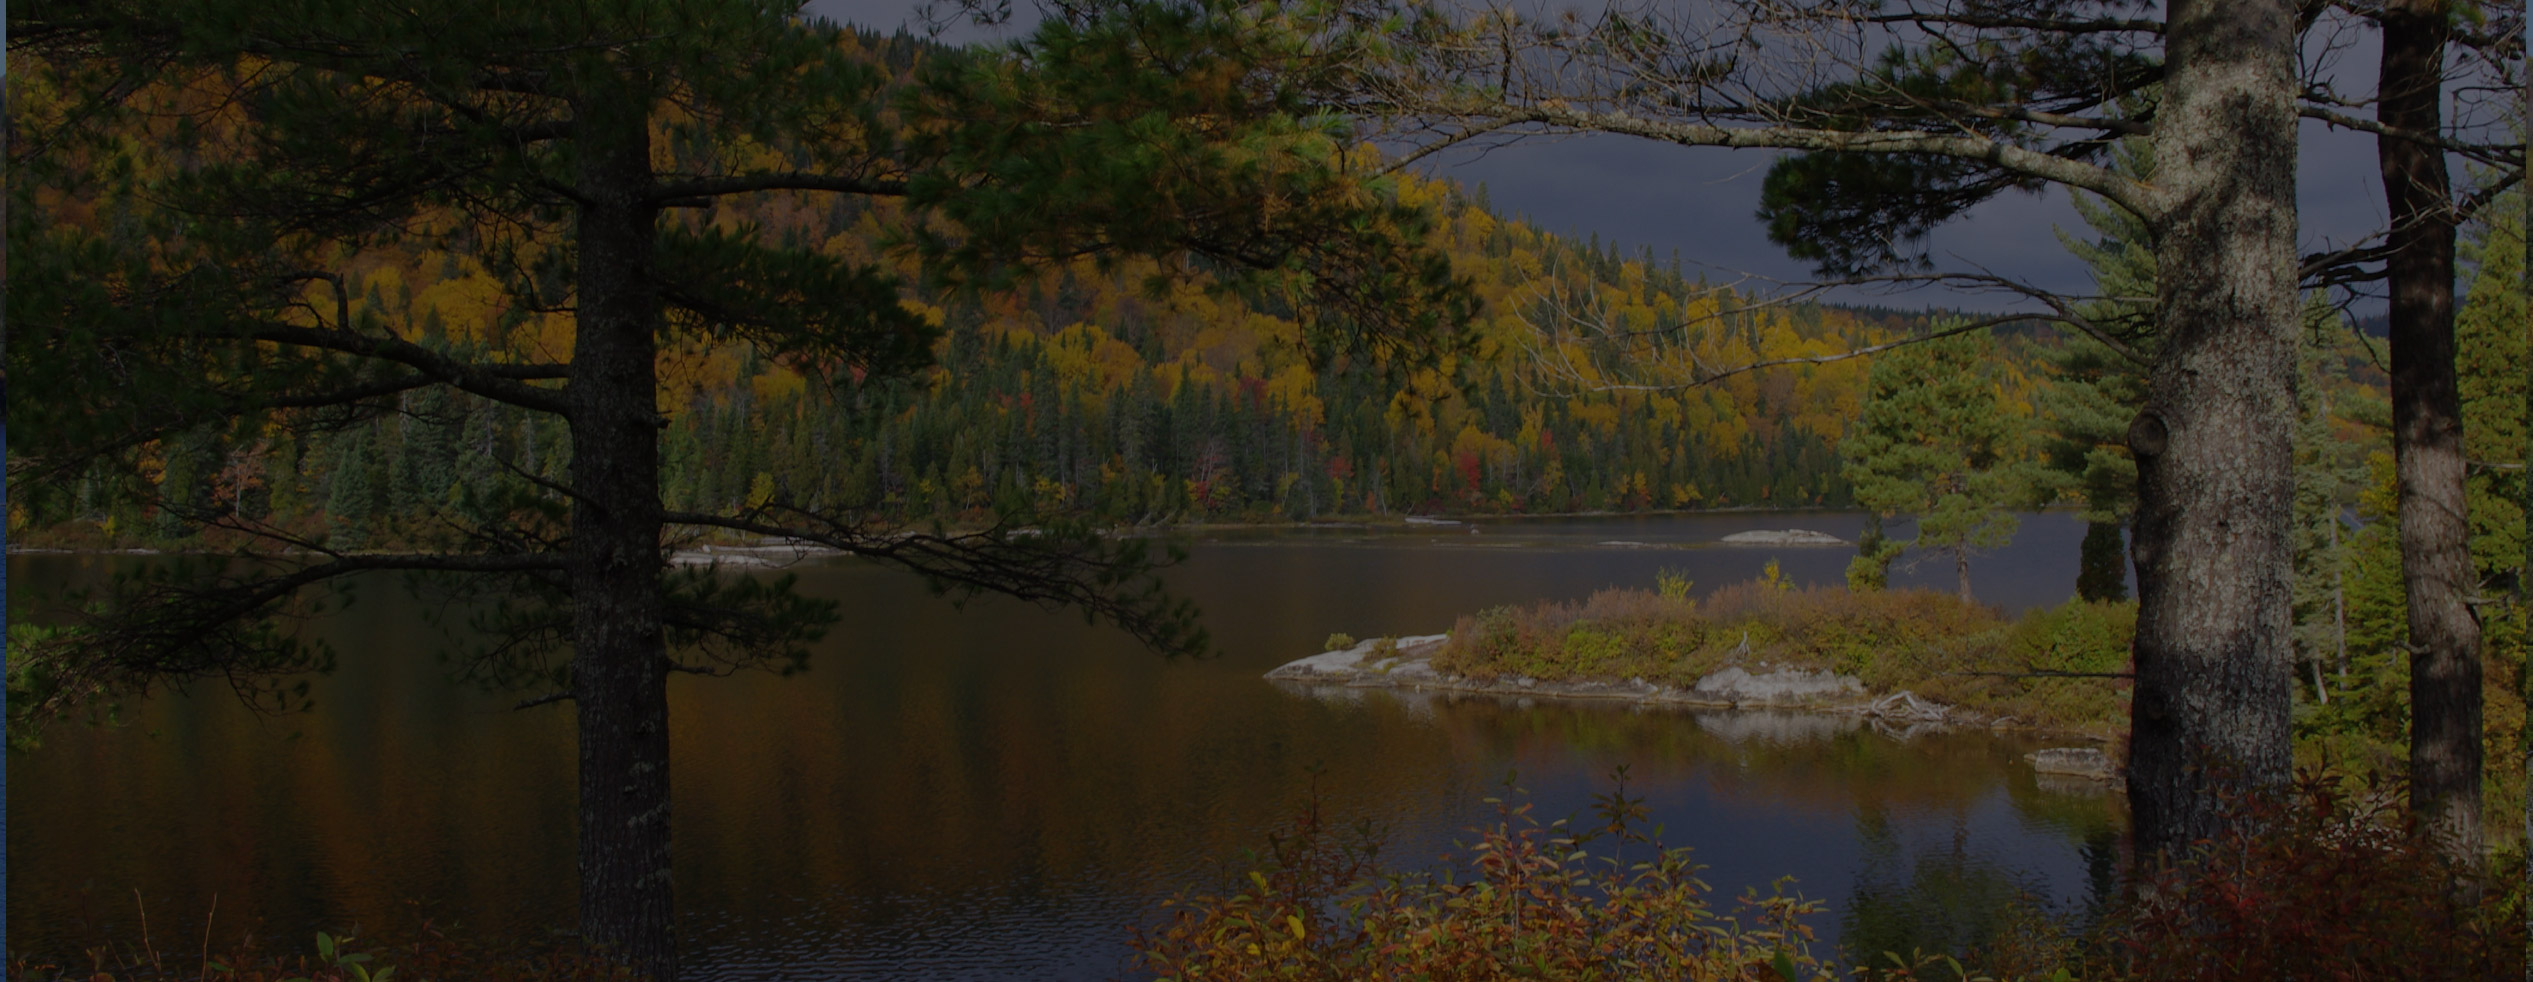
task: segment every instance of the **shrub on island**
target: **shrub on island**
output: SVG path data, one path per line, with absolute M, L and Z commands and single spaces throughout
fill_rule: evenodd
M 2134 629 L 2134 604 L 2074 601 L 2012 619 L 1948 593 L 1919 590 L 1853 591 L 1841 586 L 1794 587 L 1776 578 L 1720 588 L 1702 599 L 1680 590 L 1606 589 L 1580 602 L 1546 602 L 1493 608 L 1461 618 L 1432 664 L 1440 672 L 1481 680 L 1514 677 L 1561 681 L 1637 679 L 1684 688 L 1724 668 L 1823 670 L 1856 677 L 1875 693 L 1909 690 L 1930 699 L 2036 725 L 2095 731 L 2124 723 L 2128 652 Z

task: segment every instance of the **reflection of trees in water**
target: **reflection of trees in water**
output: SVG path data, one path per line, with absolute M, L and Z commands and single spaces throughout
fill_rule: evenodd
M 2086 910 L 2088 922 L 2099 918 L 2111 904 L 2120 889 L 2118 871 L 2127 868 L 2116 833 L 2106 828 L 2090 833 L 2079 848 L 2085 866 L 2087 891 Z
M 2022 734 L 1963 729 L 1895 738 L 1847 718 L 1785 713 L 1664 710 L 1614 711 L 1611 707 L 1487 697 L 1426 696 L 1439 729 L 1467 756 L 1543 761 L 1577 751 L 1634 762 L 1638 778 L 1703 781 L 1718 799 L 1853 808 L 1864 857 L 1850 901 L 1840 908 L 1842 944 L 1854 965 L 1881 960 L 1881 952 L 1965 955 L 1991 941 L 2019 913 L 2039 913 L 2057 925 L 2087 926 L 2118 893 L 2125 822 L 2107 788 L 2090 781 L 2043 782 L 2022 756 L 2037 747 L 2064 743 Z M 2009 869 L 1971 843 L 1967 816 L 2001 791 L 2021 827 L 2053 830 L 2075 844 L 2084 870 L 2083 899 L 2074 909 L 2046 909 L 2051 886 L 2034 871 Z M 1912 851 L 1894 814 L 1950 816 L 1951 843 L 1942 849 Z
M 1855 717 L 1768 711 L 1711 711 L 1474 696 L 1441 696 L 1436 722 L 1460 759 L 1551 759 L 1581 753 L 1611 761 L 1634 761 L 1639 777 L 1704 780 L 1720 799 L 1781 802 L 1844 811 L 1857 796 L 1918 808 L 1961 809 L 2003 790 L 2042 825 L 2078 830 L 2109 821 L 2103 798 L 2036 793 L 2023 754 L 2043 744 L 2025 735 L 1966 729 L 1923 733 L 1902 741 L 1874 731 Z
M 1887 963 L 1885 951 L 1908 956 L 1921 952 L 1962 957 L 1995 939 L 2017 904 L 2045 894 L 2046 886 L 2036 877 L 2005 869 L 1970 852 L 1966 816 L 1957 809 L 1950 815 L 1951 841 L 1948 847 L 1912 855 L 1883 803 L 1868 799 L 1859 802 L 1856 818 L 1864 858 L 1855 875 L 1853 895 L 1840 912 L 1842 946 L 1852 964 Z
M 2009 868 L 1971 849 L 1966 812 L 1956 809 L 1949 814 L 1949 845 L 1912 853 L 1886 803 L 1869 797 L 1858 802 L 1855 820 L 1864 857 L 1854 876 L 1852 897 L 1840 908 L 1841 946 L 1850 965 L 1888 968 L 1887 954 L 1940 954 L 1962 960 L 1976 970 L 1976 957 L 2022 920 L 2037 914 L 2055 929 L 2084 933 L 2098 920 L 2120 890 L 2118 871 L 2123 868 L 2120 831 L 2104 818 L 2070 830 L 2083 836 L 2077 849 L 2085 872 L 2083 901 L 2066 907 L 2052 903 L 2047 883 L 2037 873 Z

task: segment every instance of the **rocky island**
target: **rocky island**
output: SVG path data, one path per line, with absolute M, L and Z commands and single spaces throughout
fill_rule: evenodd
M 1781 530 L 1756 530 L 1733 533 L 1725 536 L 1720 540 L 1721 544 L 1739 546 L 1842 546 L 1851 545 L 1848 541 L 1827 533 L 1803 529 L 1785 529 Z
M 1354 641 L 1341 636 L 1332 639 L 1332 650 L 1291 661 L 1265 673 L 1268 680 L 1304 688 L 1373 689 L 1525 699 L 1599 699 L 1686 709 L 1762 710 L 1856 717 L 1903 726 L 2030 728 L 2030 720 L 1933 701 L 1906 690 L 1874 695 L 1856 675 L 1784 666 L 1730 664 L 1702 676 L 1689 685 L 1664 684 L 1637 675 L 1623 679 L 1596 677 L 1545 679 L 1522 675 L 1466 676 L 1436 666 L 1435 659 L 1451 640 L 1447 633 Z M 2121 776 L 2114 760 L 2096 747 L 2059 747 L 2026 754 L 2026 760 L 2044 777 L 2119 783 Z
M 1916 722 L 1987 723 L 1955 708 L 1938 705 L 1904 691 L 1872 699 L 1860 679 L 1831 672 L 1761 666 L 1757 672 L 1736 664 L 1705 676 L 1688 688 L 1652 682 L 1643 678 L 1551 680 L 1516 675 L 1483 680 L 1438 670 L 1432 662 L 1449 638 L 1448 634 L 1372 639 L 1293 661 L 1267 672 L 1267 679 L 1312 685 L 1429 690 L 1534 697 L 1623 699 L 1635 703 L 1710 708 L 1794 708 L 1851 713 Z

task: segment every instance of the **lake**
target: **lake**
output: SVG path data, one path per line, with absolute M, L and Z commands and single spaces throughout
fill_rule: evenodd
M 1333 818 L 1386 825 L 1394 859 L 1428 862 L 1487 820 L 1509 774 L 1546 815 L 1580 814 L 1622 764 L 1672 843 L 1694 846 L 1721 894 L 1794 876 L 1793 889 L 1835 905 L 1819 926 L 1879 946 L 1949 936 L 2016 891 L 2072 906 L 2106 889 L 2125 817 L 2097 787 L 2037 783 L 2020 755 L 2047 742 L 1978 732 L 1891 734 L 1854 720 L 1280 689 L 1259 675 L 1341 631 L 1360 637 L 1437 632 L 1482 607 L 1652 584 L 1657 569 L 1684 569 L 1702 591 L 1752 577 L 1772 558 L 1797 582 L 1838 582 L 1851 549 L 1695 547 L 1734 531 L 1803 526 L 1853 539 L 1863 517 L 1840 512 L 1774 512 L 1208 533 L 1169 580 L 1203 606 L 1217 656 L 1167 661 L 1073 614 L 984 599 L 956 609 L 909 577 L 838 560 L 799 567 L 805 591 L 841 600 L 844 617 L 800 676 L 672 680 L 675 858 L 687 960 L 695 979 L 1101 979 L 1123 975 L 1128 935 L 1172 892 L 1226 886 L 1248 850 L 1315 794 Z M 445 680 L 423 607 L 380 579 L 350 608 L 311 626 L 344 652 L 309 714 L 272 718 L 246 712 L 217 684 L 143 702 L 114 730 L 57 725 L 39 751 L 10 754 L 8 942 L 18 953 L 57 957 L 138 938 L 142 904 L 160 949 L 194 950 L 204 932 L 304 938 L 316 930 L 408 931 L 421 916 L 480 937 L 527 940 L 575 923 L 573 738 L 568 707 L 529 708 Z M 2014 611 L 2070 595 L 2083 525 L 2068 513 L 2027 515 L 2016 543 L 1972 563 L 1980 599 Z M 129 557 L 11 555 L 7 574 L 23 593 L 97 577 Z M 1951 563 L 1933 559 L 1894 581 L 1950 589 Z

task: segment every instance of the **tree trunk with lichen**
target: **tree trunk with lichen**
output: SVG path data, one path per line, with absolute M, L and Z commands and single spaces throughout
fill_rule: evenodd
M 2177 0 L 2168 10 L 2166 81 L 2156 129 L 2157 186 L 2170 208 L 2158 225 L 2160 350 L 2145 405 L 2128 436 L 2139 467 L 2139 508 L 2131 542 L 2139 589 L 2129 786 L 2140 856 L 2174 855 L 2228 827 L 2226 796 L 2282 784 L 2290 777 L 2292 433 L 2295 427 L 2296 235 L 2296 5 L 2282 0 Z

